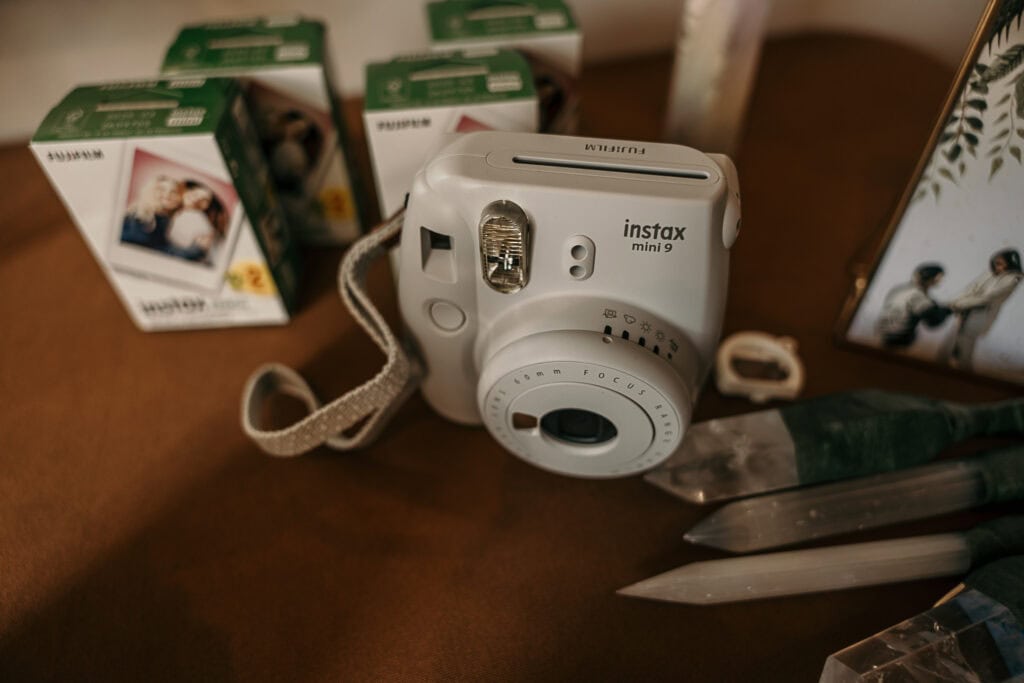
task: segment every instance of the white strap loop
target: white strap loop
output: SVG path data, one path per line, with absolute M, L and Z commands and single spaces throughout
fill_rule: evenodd
M 366 293 L 366 280 L 370 264 L 387 252 L 386 243 L 400 232 L 404 211 L 399 211 L 376 230 L 357 241 L 344 256 L 339 269 L 339 289 L 342 298 L 354 317 L 386 356 L 386 363 L 376 376 L 326 405 L 322 405 L 315 393 L 300 375 L 286 366 L 274 363 L 261 366 L 249 378 L 243 391 L 241 418 L 244 431 L 263 450 L 271 455 L 285 457 L 299 455 L 322 444 L 338 450 L 352 450 L 372 443 L 394 413 L 418 387 L 422 374 L 421 366 L 414 353 L 402 346 Z M 301 400 L 311 412 L 307 417 L 283 429 L 265 430 L 260 423 L 261 410 L 266 398 L 276 393 L 285 394 Z M 341 433 L 365 420 L 351 437 Z

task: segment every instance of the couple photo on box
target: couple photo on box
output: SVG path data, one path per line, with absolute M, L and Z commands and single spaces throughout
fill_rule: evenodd
M 187 169 L 141 150 L 136 150 L 128 201 L 121 228 L 120 239 L 122 243 L 143 247 L 171 256 L 212 267 L 214 250 L 224 241 L 228 230 L 230 211 L 234 203 L 233 191 L 228 190 L 225 183 L 216 181 L 199 172 Z

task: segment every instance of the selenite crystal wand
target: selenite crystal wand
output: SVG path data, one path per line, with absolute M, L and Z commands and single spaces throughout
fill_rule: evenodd
M 961 574 L 998 558 L 1024 552 L 1024 516 L 1006 516 L 977 526 L 969 531 L 921 536 L 691 563 L 619 590 L 621 595 L 692 604 L 713 604 L 834 590 Z
M 695 525 L 683 536 L 687 541 L 735 552 L 753 552 L 849 532 L 935 516 L 986 504 L 1024 498 L 1024 443 L 967 459 L 945 461 L 899 471 L 749 498 L 727 504 Z
M 781 408 L 703 422 L 690 427 L 678 452 L 645 476 L 645 480 L 689 502 L 704 503 L 794 487 L 896 470 L 929 462 L 950 445 L 973 436 L 1015 433 L 1024 433 L 1024 398 L 996 403 L 969 405 L 875 390 L 866 390 L 820 397 Z

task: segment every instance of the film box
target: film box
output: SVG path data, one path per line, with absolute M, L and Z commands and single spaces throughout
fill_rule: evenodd
M 269 182 L 269 175 L 241 89 L 234 79 L 184 78 L 180 79 L 122 82 L 80 87 L 72 91 L 46 116 L 29 145 L 137 327 L 145 331 L 286 323 L 295 304 L 298 276 L 297 253 L 282 209 Z
M 332 81 L 327 52 L 325 25 L 317 21 L 292 16 L 277 18 L 258 18 L 183 27 L 166 53 L 162 69 L 165 75 L 235 76 L 242 81 L 279 197 L 299 240 L 311 244 L 343 244 L 354 241 L 362 232 L 357 190 L 343 117 Z
M 369 64 L 366 70 L 366 94 L 364 104 L 364 124 L 376 180 L 382 217 L 388 217 L 401 207 L 417 171 L 444 142 L 448 134 L 490 129 L 507 131 L 536 132 L 538 125 L 538 102 L 528 65 L 521 54 L 509 50 L 484 49 L 473 51 L 458 51 L 396 58 L 389 62 Z
M 427 4 L 431 49 L 445 51 L 453 49 L 506 48 L 521 51 L 530 64 L 541 108 L 540 132 L 574 135 L 578 126 L 579 106 L 579 82 L 582 60 L 582 35 L 568 6 L 561 0 L 532 0 L 510 3 L 505 0 L 439 0 Z

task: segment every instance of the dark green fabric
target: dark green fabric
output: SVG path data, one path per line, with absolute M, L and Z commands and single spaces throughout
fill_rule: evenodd
M 940 402 L 924 398 L 870 390 L 821 397 L 783 408 L 780 413 L 794 441 L 799 482 L 806 484 L 893 470 L 929 461 L 952 441 L 956 426 L 950 414 Z
M 988 452 L 982 458 L 984 466 L 983 471 L 989 495 L 988 502 L 1000 502 L 1020 499 L 1024 498 L 1024 444 Z
M 972 436 L 1024 433 L 1024 399 L 1012 399 L 994 403 L 970 405 L 946 402 L 945 406 L 953 417 L 958 432 L 962 433 L 961 438 Z
M 1024 555 L 1016 555 L 993 561 L 971 572 L 964 581 L 965 585 L 982 593 L 1007 607 L 1022 625 L 1024 625 Z
M 974 435 L 1024 431 L 1024 399 L 974 406 L 950 403 L 916 396 L 873 390 L 863 390 L 814 399 L 780 409 L 780 413 L 794 440 L 798 474 L 801 485 L 894 470 L 928 462 L 950 444 Z
M 966 532 L 967 541 L 970 551 L 972 566 L 981 566 L 1002 558 L 1024 553 L 1024 515 L 1013 515 L 997 518 L 979 525 Z

